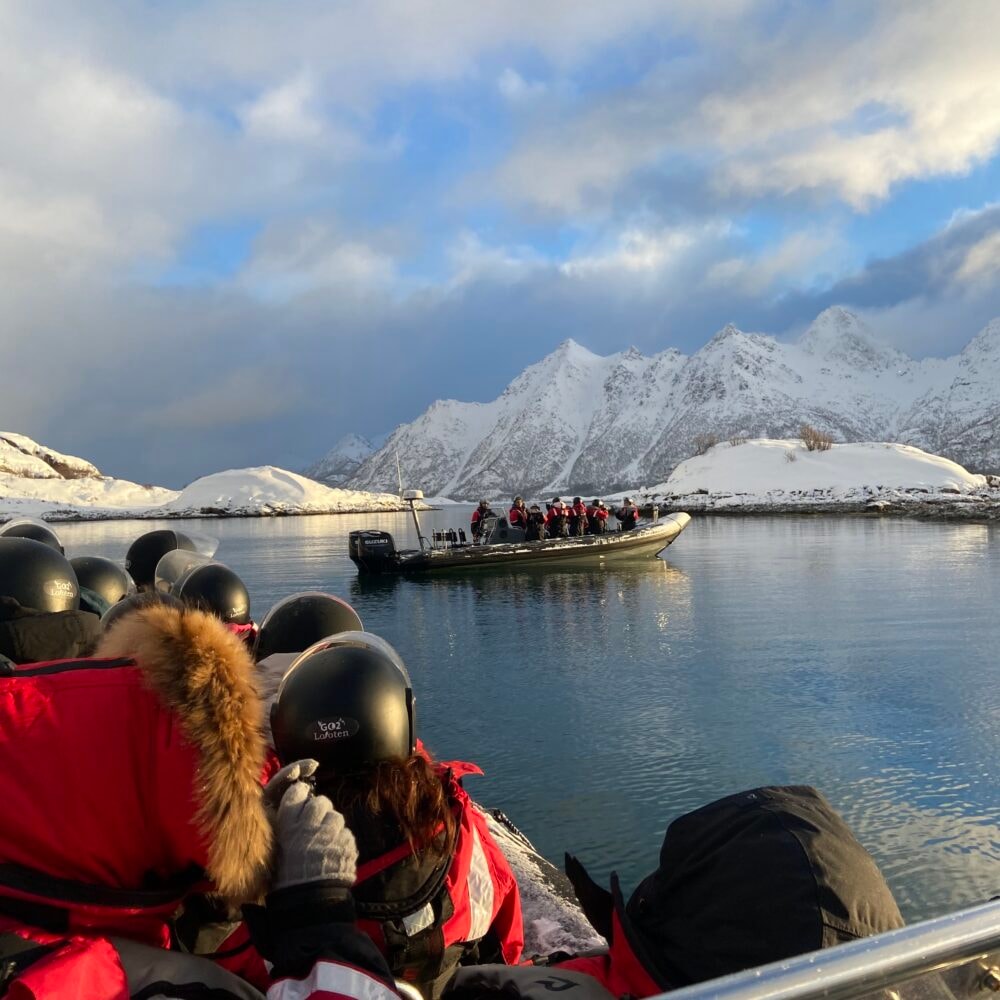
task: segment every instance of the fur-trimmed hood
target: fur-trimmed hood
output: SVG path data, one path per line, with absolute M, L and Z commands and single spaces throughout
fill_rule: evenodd
M 34 665 L 0 678 L 0 748 L 6 776 L 0 795 L 0 894 L 68 901 L 107 899 L 100 905 L 132 912 L 127 895 L 152 891 L 178 898 L 206 876 L 215 889 L 235 902 L 258 897 L 265 883 L 271 860 L 271 833 L 259 785 L 265 762 L 261 704 L 253 682 L 254 666 L 244 644 L 216 619 L 200 611 L 154 606 L 123 617 L 103 638 L 93 659 Z M 99 890 L 82 895 L 73 885 Z
M 125 656 L 135 658 L 149 687 L 177 717 L 186 738 L 199 752 L 196 819 L 208 848 L 207 873 L 221 894 L 245 900 L 258 895 L 266 880 L 271 858 L 271 829 L 263 807 L 260 784 L 264 766 L 263 709 L 253 682 L 254 664 L 245 644 L 216 618 L 201 611 L 155 606 L 122 618 L 99 643 L 95 656 L 111 658 Z

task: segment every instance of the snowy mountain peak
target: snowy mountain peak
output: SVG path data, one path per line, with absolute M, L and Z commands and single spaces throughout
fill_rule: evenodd
M 1000 316 L 990 321 L 966 346 L 960 354 L 964 357 L 974 357 L 991 356 L 1000 358 Z
M 799 345 L 806 353 L 825 360 L 843 362 L 854 368 L 882 370 L 898 365 L 903 356 L 888 346 L 879 342 L 865 325 L 855 314 L 843 307 L 833 306 L 821 313 L 799 340 Z
M 305 470 L 305 475 L 318 481 L 329 484 L 339 484 L 354 474 L 360 464 L 376 450 L 371 443 L 359 435 L 351 433 L 341 438 L 333 448 L 317 462 Z
M 728 323 L 713 336 L 705 346 L 705 349 L 710 349 L 724 344 L 730 341 L 744 339 L 747 335 L 742 331 L 733 323 Z

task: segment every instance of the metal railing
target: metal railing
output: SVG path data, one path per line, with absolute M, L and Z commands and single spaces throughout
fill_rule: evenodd
M 854 1000 L 882 990 L 897 991 L 906 983 L 929 974 L 956 969 L 956 975 L 939 979 L 920 992 L 921 997 L 972 997 L 985 990 L 1000 991 L 1000 971 L 995 968 L 989 955 L 1000 950 L 1000 902 L 994 901 L 879 935 L 800 956 L 662 994 L 656 1000 L 819 1000 Z

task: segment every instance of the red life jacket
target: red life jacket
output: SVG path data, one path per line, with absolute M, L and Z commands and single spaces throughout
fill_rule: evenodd
M 508 516 L 508 523 L 512 526 L 516 526 L 527 527 L 527 510 L 522 507 L 512 506 L 509 511 Z

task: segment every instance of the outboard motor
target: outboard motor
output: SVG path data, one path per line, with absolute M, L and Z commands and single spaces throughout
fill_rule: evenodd
M 376 574 L 394 572 L 397 567 L 396 549 L 392 535 L 384 531 L 367 529 L 351 531 L 349 535 L 349 556 L 358 567 L 360 572 Z

